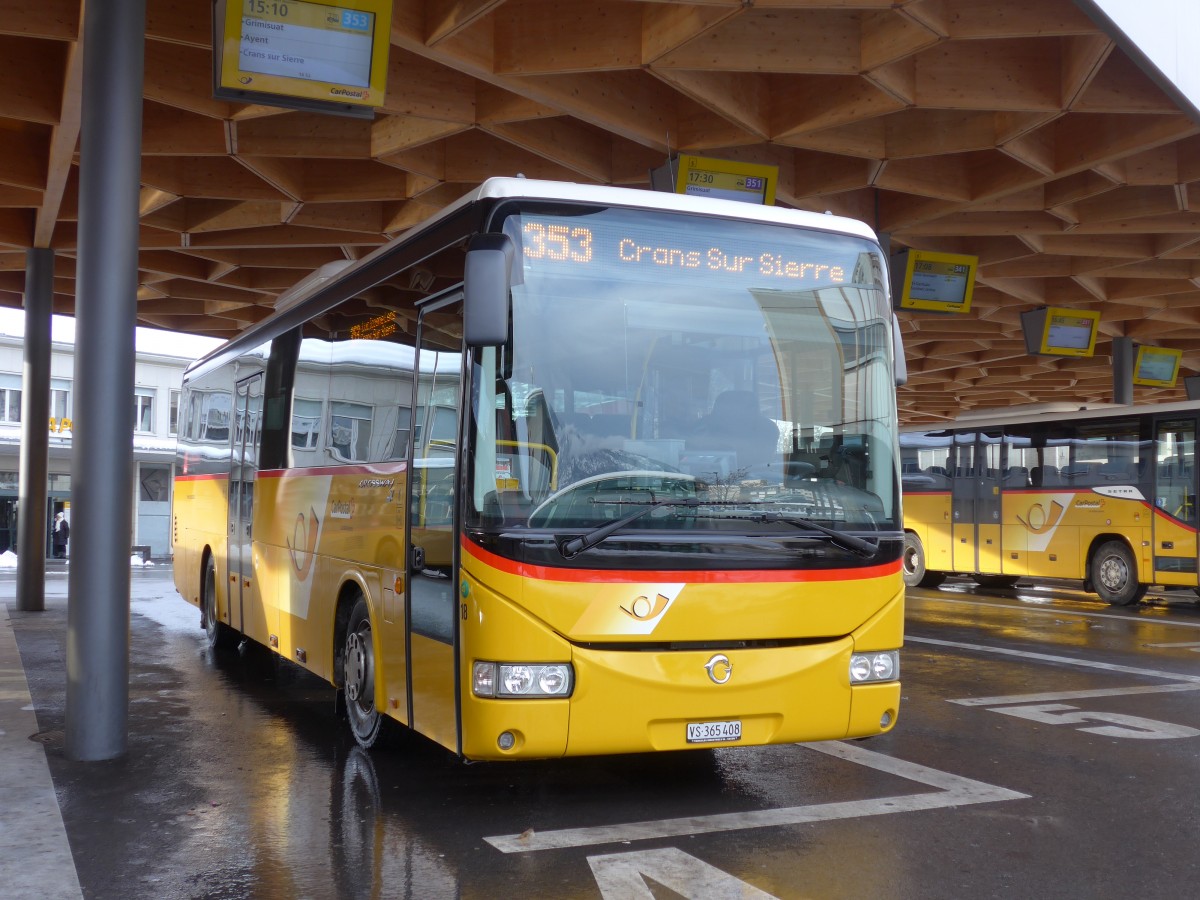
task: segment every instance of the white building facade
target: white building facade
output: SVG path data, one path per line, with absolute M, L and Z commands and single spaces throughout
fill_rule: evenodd
M 193 357 L 146 351 L 139 333 L 135 364 L 133 459 L 133 520 L 130 524 L 130 548 L 159 560 L 172 556 L 170 513 L 179 401 L 183 373 Z M 56 512 L 64 512 L 69 522 L 71 515 L 72 436 L 74 423 L 87 412 L 74 407 L 74 343 L 60 340 L 56 333 L 51 356 L 51 409 L 48 423 L 49 435 L 47 508 L 37 512 L 45 523 L 43 547 L 37 550 L 51 557 L 51 528 Z M 23 552 L 16 546 L 18 517 L 26 513 L 18 508 L 18 489 L 22 404 L 23 338 L 19 335 L 0 334 L 0 551 Z M 155 345 L 167 345 L 161 338 Z

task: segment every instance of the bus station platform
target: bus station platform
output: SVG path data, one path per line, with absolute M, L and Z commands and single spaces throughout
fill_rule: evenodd
M 0 806 L 0 880 L 5 895 L 13 898 L 36 897 L 59 898 L 82 897 L 81 890 L 43 744 L 47 734 L 40 730 L 13 628 L 13 616 L 49 616 L 60 618 L 53 613 L 22 613 L 15 610 L 15 577 L 10 573 L 0 574 L 3 602 L 0 612 L 0 794 L 4 799 Z M 47 573 L 47 610 L 62 609 L 61 617 L 65 623 L 66 593 L 65 565 L 60 572 Z
M 1200 616 L 1192 594 L 1154 592 L 1137 608 L 1113 608 L 1063 585 L 1032 583 L 1014 591 L 985 593 L 967 579 L 953 579 L 940 590 L 909 589 L 901 728 L 872 741 L 467 765 L 424 738 L 403 735 L 379 752 L 361 752 L 336 716 L 329 685 L 268 653 L 208 651 L 196 612 L 175 590 L 169 564 L 131 570 L 128 750 L 119 760 L 79 763 L 64 754 L 68 577 L 63 563 L 50 563 L 42 613 L 15 610 L 15 573 L 0 570 L 0 900 L 83 898 L 90 900 L 208 900 L 393 897 L 415 900 L 495 897 L 498 891 L 534 898 L 636 898 L 639 871 L 677 885 L 676 896 L 856 897 L 869 892 L 899 897 L 1004 896 L 1177 898 L 1200 872 L 1186 848 L 1197 811 L 1177 775 L 1194 764 L 1200 726 L 1194 705 Z M 1105 841 L 1114 809 L 1123 817 L 1126 852 L 1148 863 L 1134 868 L 1113 859 Z M 978 705 L 978 695 L 1047 712 L 1037 722 Z M 580 844 L 521 849 L 524 840 L 552 841 L 573 836 Z M 715 892 L 714 886 L 753 886 L 759 893 Z M 783 819 L 768 828 L 740 816 Z

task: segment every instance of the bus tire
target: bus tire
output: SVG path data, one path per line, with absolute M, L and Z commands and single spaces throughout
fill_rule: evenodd
M 911 587 L 918 586 L 926 576 L 925 560 L 922 542 L 915 534 L 905 532 L 902 556 L 902 565 L 904 582 L 906 586 Z
M 379 739 L 385 719 L 377 707 L 375 695 L 375 659 L 372 629 L 367 601 L 360 593 L 354 600 L 347 624 L 342 653 L 341 688 L 344 694 L 345 709 L 351 732 L 359 746 L 369 750 Z
M 221 651 L 235 649 L 239 642 L 237 633 L 229 626 L 219 620 L 217 610 L 216 581 L 216 570 L 214 557 L 207 555 L 202 576 L 201 591 L 201 624 L 206 636 L 206 643 L 210 650 Z
M 991 589 L 1002 589 L 1011 588 L 1015 586 L 1019 580 L 1019 576 L 1009 576 L 990 574 L 973 574 L 971 577 L 979 586 Z
M 1123 606 L 1135 604 L 1146 594 L 1148 586 L 1138 582 L 1136 562 L 1131 551 L 1123 542 L 1113 540 L 1100 545 L 1093 554 L 1090 570 L 1090 580 L 1098 595 L 1110 605 Z
M 946 578 L 945 573 L 928 571 L 925 567 L 925 558 L 922 541 L 914 534 L 906 532 L 902 556 L 902 569 L 905 587 L 914 587 L 937 588 Z

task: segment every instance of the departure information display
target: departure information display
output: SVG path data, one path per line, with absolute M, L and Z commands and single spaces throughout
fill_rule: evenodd
M 687 155 L 681 155 L 677 160 L 678 170 L 675 187 L 676 193 L 760 204 L 773 205 L 775 198 L 775 188 L 778 178 L 778 167 L 772 166 Z
M 245 71 L 299 79 L 364 87 L 369 86 L 374 17 L 372 13 L 295 0 L 245 0 L 239 49 L 240 68 Z
M 346 0 L 338 5 L 298 0 L 221 0 L 225 4 L 220 49 L 218 96 L 224 90 L 272 94 L 337 104 L 376 106 L 382 104 L 386 83 L 391 7 L 389 0 Z
M 897 261 L 898 274 L 902 277 L 895 289 L 899 309 L 947 313 L 963 313 L 969 311 L 978 261 L 976 257 L 930 251 L 910 250 Z

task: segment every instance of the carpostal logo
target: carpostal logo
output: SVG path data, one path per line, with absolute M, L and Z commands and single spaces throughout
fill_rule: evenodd
M 332 96 L 339 97 L 344 97 L 354 99 L 369 100 L 371 91 L 362 89 L 338 88 L 332 88 L 330 92 Z

